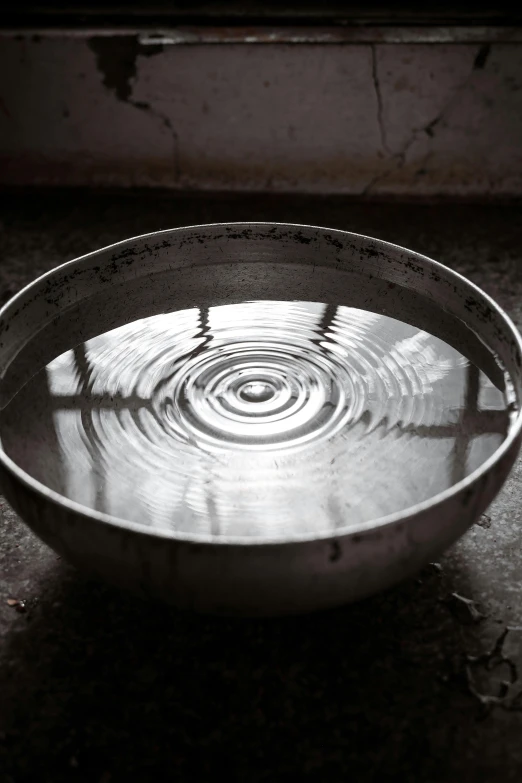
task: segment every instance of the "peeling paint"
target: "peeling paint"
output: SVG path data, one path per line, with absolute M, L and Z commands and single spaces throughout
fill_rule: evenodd
M 88 45 L 95 55 L 97 66 L 102 76 L 103 83 L 108 89 L 113 91 L 120 101 L 129 101 L 132 93 L 132 82 L 136 77 L 138 56 L 153 56 L 163 52 L 163 44 L 150 45 L 141 43 L 138 35 L 125 37 L 121 36 L 101 36 L 88 39 Z
M 480 70 L 484 68 L 488 59 L 490 55 L 491 49 L 491 44 L 483 44 L 479 49 L 475 58 L 473 68 L 476 70 Z
M 137 35 L 127 37 L 92 37 L 88 42 L 90 49 L 94 52 L 98 69 L 102 76 L 103 84 L 116 95 L 119 100 L 127 103 L 161 121 L 162 125 L 168 130 L 173 142 L 173 151 L 175 179 L 179 178 L 178 136 L 168 116 L 154 108 L 150 102 L 137 100 L 132 97 L 133 89 L 133 83 L 137 75 L 137 62 L 139 56 L 150 57 L 160 54 L 164 48 L 163 44 L 143 43 Z

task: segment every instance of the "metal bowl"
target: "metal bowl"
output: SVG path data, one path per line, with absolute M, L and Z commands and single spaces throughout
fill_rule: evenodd
M 34 281 L 0 311 L 0 438 L 0 470 L 5 497 L 38 536 L 69 561 L 109 581 L 187 608 L 223 614 L 268 615 L 305 612 L 357 600 L 395 584 L 438 556 L 478 518 L 502 486 L 519 451 L 521 438 L 522 342 L 513 324 L 497 305 L 472 283 L 440 264 L 414 252 L 364 236 L 310 226 L 254 223 L 199 226 L 165 231 L 130 239 L 71 261 Z M 508 427 L 492 453 L 476 469 L 463 471 L 466 453 L 457 446 L 454 456 L 454 479 L 446 489 L 393 513 L 364 520 L 336 507 L 334 526 L 326 518 L 333 513 L 327 502 L 303 530 L 252 536 L 151 527 L 137 519 L 125 519 L 82 504 L 37 479 L 39 467 L 54 459 L 60 447 L 52 426 L 40 424 L 44 415 L 53 422 L 52 390 L 34 385 L 34 378 L 57 356 L 107 331 L 156 314 L 249 301 L 326 302 L 369 311 L 427 330 L 482 366 L 487 363 L 498 387 L 509 386 Z M 386 469 L 389 494 L 405 483 L 409 466 L 392 460 Z M 383 465 L 363 475 L 366 496 L 378 493 Z M 25 405 L 35 405 L 38 417 L 13 412 L 12 404 L 30 387 Z M 311 499 L 328 477 L 319 471 L 305 489 Z M 83 387 L 78 405 L 93 405 L 92 390 Z M 453 427 L 465 433 L 467 423 L 451 421 Z

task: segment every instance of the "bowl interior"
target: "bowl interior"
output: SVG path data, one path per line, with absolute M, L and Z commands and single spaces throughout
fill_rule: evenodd
M 337 534 L 410 513 L 420 504 L 434 502 L 488 468 L 520 427 L 520 338 L 509 320 L 483 292 L 445 267 L 410 251 L 366 237 L 314 227 L 255 224 L 233 224 L 180 229 L 132 239 L 64 265 L 29 286 L 0 312 L 1 419 L 2 457 L 41 487 L 93 514 L 184 536 L 261 541 Z

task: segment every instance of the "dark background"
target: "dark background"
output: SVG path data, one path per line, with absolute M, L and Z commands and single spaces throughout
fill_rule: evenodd
M 114 24 L 135 21 L 181 24 L 285 23 L 314 24 L 320 23 L 337 24 L 349 23 L 358 24 L 495 24 L 518 23 L 522 22 L 522 8 L 520 3 L 469 2 L 462 0 L 452 2 L 375 2 L 355 3 L 338 0 L 286 0 L 282 3 L 275 0 L 218 0 L 203 2 L 191 2 L 187 0 L 154 0 L 148 3 L 143 0 L 127 0 L 123 2 L 96 0 L 53 0 L 49 2 L 23 0 L 0 11 L 0 24 L 70 24 L 97 23 Z

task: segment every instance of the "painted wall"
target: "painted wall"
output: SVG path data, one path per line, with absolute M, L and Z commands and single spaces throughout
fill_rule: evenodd
M 135 37 L 73 37 L 65 36 L 3 36 L 0 40 L 0 184 L 55 184 L 338 192 L 358 194 L 514 194 L 522 192 L 522 43 L 477 44 L 242 44 L 144 45 Z

